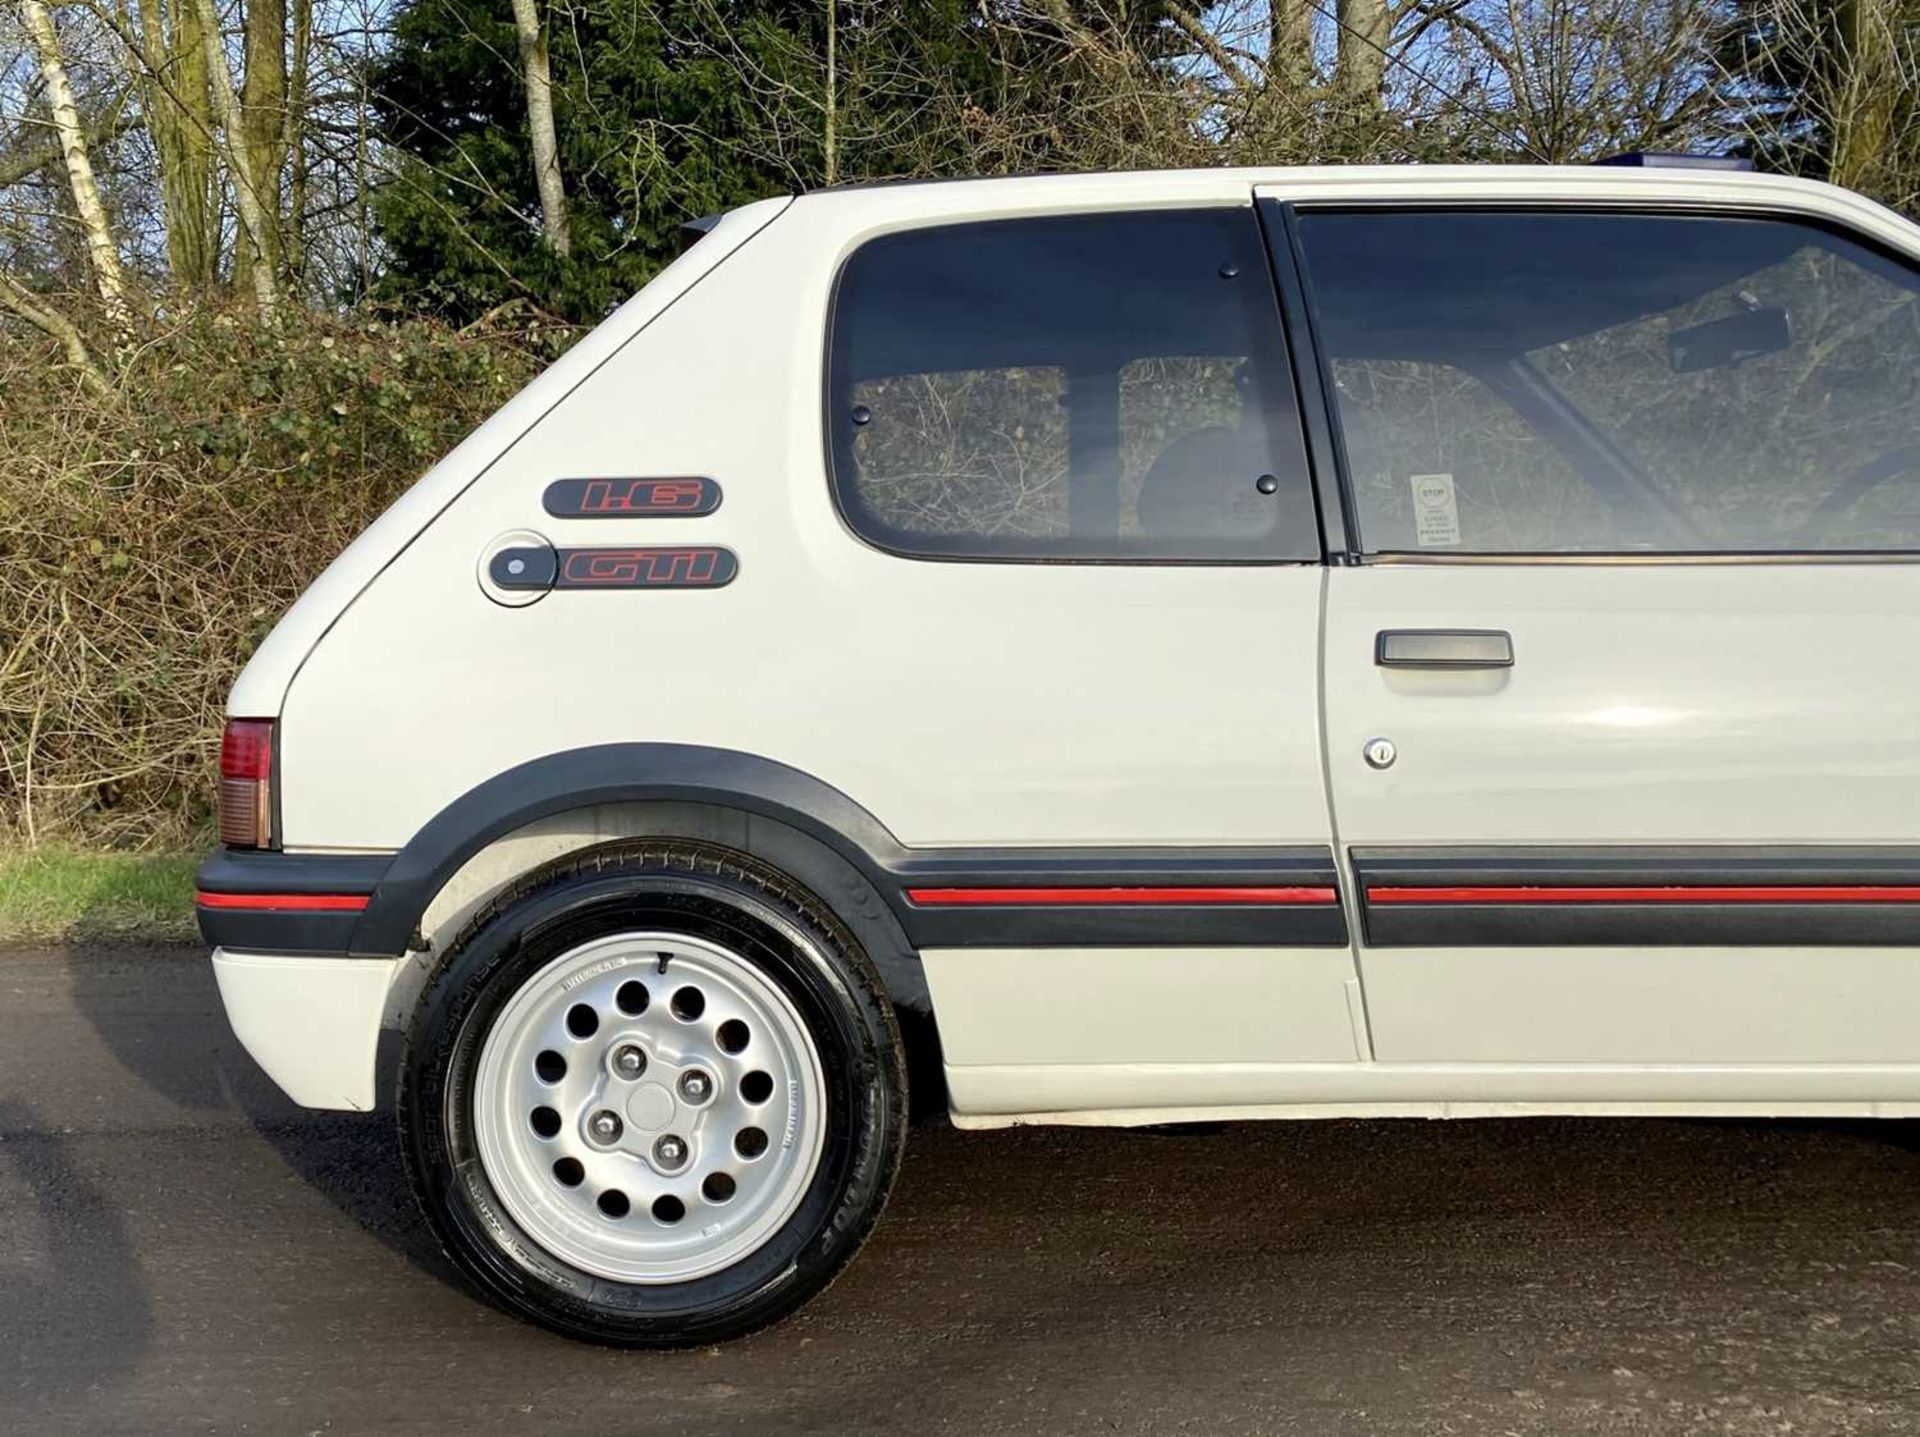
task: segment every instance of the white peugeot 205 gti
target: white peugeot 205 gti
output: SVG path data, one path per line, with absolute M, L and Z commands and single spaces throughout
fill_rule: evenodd
M 477 1288 L 514 1313 L 574 1336 L 640 1347 L 715 1341 L 767 1323 L 819 1292 L 871 1233 L 901 1160 L 909 1088 L 961 1126 L 1488 1113 L 1920 1114 L 1920 227 L 1844 190 L 1670 158 L 1603 167 L 1224 170 L 864 186 L 739 208 L 424 477 L 313 583 L 251 659 L 232 694 L 221 762 L 221 848 L 199 872 L 199 916 L 237 1036 L 294 1101 L 328 1109 L 396 1105 L 414 1185 L 439 1239 Z

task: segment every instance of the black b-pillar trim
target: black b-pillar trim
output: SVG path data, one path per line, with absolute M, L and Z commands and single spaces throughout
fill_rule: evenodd
M 1334 402 L 1331 370 L 1317 336 L 1312 297 L 1298 238 L 1296 217 L 1291 205 L 1263 197 L 1255 208 L 1267 246 L 1297 391 L 1326 554 L 1333 563 L 1348 563 L 1357 546 L 1347 460 Z

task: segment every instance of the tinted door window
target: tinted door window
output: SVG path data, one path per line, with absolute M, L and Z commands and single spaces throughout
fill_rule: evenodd
M 881 546 L 919 555 L 1011 559 L 1204 560 L 1315 559 L 1320 551 L 1313 500 L 1266 261 L 1251 211 L 1236 209 L 1063 217 L 938 227 L 882 236 L 857 251 L 843 271 L 835 305 L 828 414 L 837 498 L 853 528 Z
M 1911 268 L 1841 234 L 1788 221 L 1671 215 L 1350 212 L 1304 214 L 1300 230 L 1353 478 L 1363 545 L 1375 551 L 1518 552 L 1920 550 L 1920 282 Z

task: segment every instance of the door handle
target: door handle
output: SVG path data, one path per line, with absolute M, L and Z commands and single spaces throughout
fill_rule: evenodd
M 1381 630 L 1376 637 L 1375 662 L 1380 667 L 1434 669 L 1487 669 L 1511 667 L 1515 662 L 1511 635 L 1505 631 L 1429 629 Z

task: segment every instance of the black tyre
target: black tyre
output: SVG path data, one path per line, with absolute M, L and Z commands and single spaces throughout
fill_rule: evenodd
M 415 1192 L 451 1258 L 485 1295 L 512 1313 L 569 1336 L 629 1347 L 679 1347 L 736 1337 L 785 1315 L 827 1285 L 871 1233 L 896 1174 L 906 1131 L 906 1075 L 898 1032 L 878 976 L 847 930 L 811 894 L 747 855 L 707 845 L 652 841 L 590 851 L 513 885 L 465 928 L 420 999 L 401 1064 L 399 1120 Z

